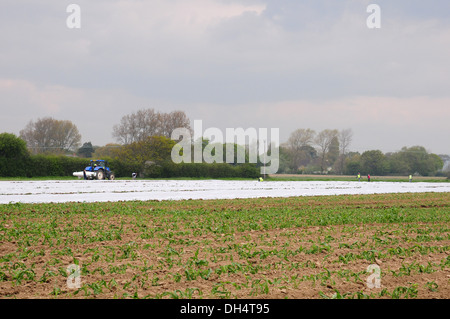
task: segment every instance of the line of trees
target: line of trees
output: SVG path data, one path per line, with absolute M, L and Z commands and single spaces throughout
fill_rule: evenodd
M 124 116 L 118 124 L 113 126 L 113 135 L 119 143 L 96 147 L 90 142 L 85 143 L 79 148 L 81 137 L 75 125 L 69 121 L 61 121 L 48 117 L 29 122 L 21 132 L 19 137 L 9 134 L 2 136 L 0 144 L 11 145 L 3 148 L 0 154 L 0 176 L 55 176 L 59 174 L 68 175 L 85 167 L 89 158 L 106 158 L 117 176 L 129 176 L 133 173 L 137 173 L 142 177 L 240 177 L 255 178 L 259 176 L 258 166 L 253 164 L 237 164 L 236 158 L 233 164 L 223 163 L 188 163 L 176 164 L 171 162 L 171 152 L 176 142 L 170 138 L 171 133 L 175 128 L 182 127 L 191 130 L 189 120 L 184 112 L 178 111 L 167 113 L 157 112 L 151 108 Z M 202 144 L 205 148 L 209 141 L 203 139 Z M 21 150 L 21 155 L 14 151 L 15 147 Z
M 285 173 L 327 173 L 331 171 L 341 175 L 345 169 L 345 162 L 353 136 L 352 129 L 346 129 L 339 131 L 335 129 L 326 129 L 319 132 L 309 129 L 298 129 L 292 132 L 287 142 L 280 146 L 280 172 Z
M 113 126 L 112 136 L 118 142 L 96 147 L 89 141 L 80 146 L 81 136 L 76 126 L 72 122 L 65 120 L 58 120 L 48 117 L 29 122 L 20 133 L 19 140 L 15 140 L 15 135 L 5 133 L 1 135 L 0 148 L 0 159 L 5 163 L 11 159 L 23 158 L 29 155 L 39 155 L 46 156 L 53 155 L 65 156 L 70 155 L 86 159 L 91 158 L 104 158 L 112 160 L 124 175 L 129 175 L 130 171 L 139 172 L 143 176 L 161 175 L 163 171 L 169 175 L 168 169 L 175 170 L 174 166 L 169 165 L 171 150 L 177 141 L 170 140 L 170 135 L 175 128 L 183 127 L 191 130 L 189 119 L 183 111 L 176 111 L 165 113 L 149 109 L 143 109 L 122 117 L 119 123 Z M 354 175 L 358 173 L 375 175 L 416 174 L 428 176 L 440 173 L 443 167 L 443 156 L 428 153 L 423 146 L 404 147 L 400 151 L 385 154 L 378 150 L 369 150 L 361 153 L 349 151 L 353 136 L 352 129 L 337 130 L 327 129 L 317 132 L 311 129 L 300 128 L 291 133 L 287 141 L 279 146 L 280 161 L 278 173 L 315 174 L 337 174 Z M 248 165 L 247 173 L 252 169 L 257 170 L 261 163 L 254 165 Z M 208 147 L 209 140 L 202 139 L 202 148 Z M 235 157 L 238 149 L 245 146 L 234 144 Z M 245 156 L 247 163 L 249 153 L 247 147 Z M 182 166 L 187 170 L 196 171 L 188 166 Z M 231 166 L 239 166 L 236 159 Z M 182 175 L 179 165 L 177 172 Z M 256 172 L 249 175 L 258 175 Z M 4 164 L 2 171 L 6 170 Z M 224 157 L 226 144 L 224 146 Z
M 30 120 L 28 124 L 20 131 L 19 135 L 26 143 L 28 148 L 32 154 L 56 154 L 60 155 L 77 153 L 78 156 L 86 157 L 90 157 L 94 154 L 96 147 L 93 146 L 91 142 L 85 142 L 80 148 L 81 136 L 76 125 L 68 120 L 58 120 L 51 117 L 45 117 L 35 120 Z M 170 138 L 171 132 L 176 128 L 181 127 L 190 129 L 190 121 L 186 114 L 182 111 L 175 111 L 168 113 L 159 112 L 152 109 L 144 109 L 122 117 L 119 124 L 114 125 L 112 135 L 118 143 L 113 145 L 115 147 L 145 140 L 148 136 L 162 136 Z
M 252 164 L 231 165 L 226 163 L 187 163 L 175 164 L 170 159 L 171 149 L 175 142 L 163 136 L 153 136 L 140 142 L 136 142 L 114 149 L 114 156 L 106 158 L 117 176 L 128 176 L 137 171 L 141 176 L 157 178 L 180 177 L 219 178 L 237 177 L 248 178 L 258 178 L 259 170 Z M 54 176 L 71 176 L 73 172 L 83 169 L 88 163 L 86 158 L 75 157 L 53 154 L 31 154 L 28 149 L 24 140 L 10 133 L 1 133 L 0 138 L 0 177 L 31 177 Z
M 424 176 L 434 176 L 442 170 L 444 163 L 443 158 L 426 150 L 423 146 L 404 147 L 399 151 L 384 154 L 381 150 L 368 150 L 362 153 L 349 151 L 353 136 L 352 129 L 345 129 L 340 131 L 327 129 L 317 133 L 311 129 L 298 129 L 291 134 L 287 142 L 280 146 L 280 173 L 296 173 L 303 174 L 308 173 L 356 175 L 356 174 L 391 175 L 399 174 L 403 175 L 416 174 Z

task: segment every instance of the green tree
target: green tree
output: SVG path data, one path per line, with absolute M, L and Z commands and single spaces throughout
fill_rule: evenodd
M 119 149 L 123 147 L 121 144 L 111 143 L 109 143 L 105 145 L 100 147 L 94 147 L 95 151 L 92 155 L 93 158 L 101 159 L 106 158 L 113 158 L 117 156 L 117 151 L 118 153 Z
M 344 174 L 349 175 L 357 175 L 360 171 L 361 173 L 361 155 L 357 152 L 350 152 L 346 157 L 345 161 L 344 170 Z
M 317 152 L 315 148 L 312 146 L 308 145 L 304 145 L 300 147 L 296 153 L 296 158 L 295 165 L 291 165 L 295 173 L 300 168 L 305 167 L 311 164 L 314 160 L 318 158 Z
M 411 174 L 411 166 L 409 162 L 405 156 L 400 152 L 395 152 L 397 153 L 386 154 L 386 160 L 388 161 L 389 165 L 389 172 L 392 174 L 408 175 Z
M 78 149 L 77 154 L 82 157 L 87 158 L 91 158 L 93 153 L 94 153 L 94 149 L 91 142 L 86 142 Z
M 117 159 L 127 164 L 127 165 L 135 167 L 138 171 L 138 173 L 150 175 L 152 174 L 152 170 L 159 169 L 163 163 L 169 161 L 171 158 L 171 151 L 176 142 L 164 136 L 151 136 L 139 141 L 124 146 L 117 151 Z
M 444 162 L 440 156 L 432 153 L 433 154 L 429 154 L 429 163 L 430 175 L 435 175 L 438 171 L 442 169 L 444 165 Z
M 9 158 L 20 158 L 28 155 L 27 147 L 26 146 L 26 142 L 22 139 L 13 134 L 9 133 L 0 133 L 0 157 Z
M 388 165 L 384 154 L 379 150 L 372 150 L 366 151 L 361 155 L 361 173 L 363 174 L 384 175 L 388 170 Z
M 438 155 L 427 152 L 423 146 L 414 146 L 412 147 L 403 147 L 400 152 L 395 153 L 397 154 L 392 155 L 390 161 L 392 166 L 391 172 L 396 173 L 408 174 L 412 174 L 417 173 L 423 176 L 435 175 L 438 170 L 442 169 L 443 165 L 443 161 Z
M 223 161 L 224 163 L 228 163 L 234 165 L 242 164 L 245 163 L 249 163 L 249 155 L 248 151 L 244 146 L 234 143 L 224 143 L 223 146 L 223 157 L 224 155 Z M 233 159 L 232 160 L 232 161 L 227 162 L 227 156 Z M 239 159 L 239 154 L 243 154 L 243 158 Z
M 284 145 L 280 145 L 279 152 L 279 158 L 280 162 L 279 167 L 279 173 L 290 173 L 292 172 L 290 166 L 292 162 L 292 157 L 290 149 Z
M 340 149 L 338 136 L 336 136 L 331 140 L 330 145 L 326 156 L 328 163 L 328 165 L 333 166 L 339 157 L 339 153 Z
M 26 142 L 22 139 L 13 134 L 7 133 L 2 133 L 0 136 L 0 176 L 26 176 L 28 164 L 29 154 L 26 146 Z

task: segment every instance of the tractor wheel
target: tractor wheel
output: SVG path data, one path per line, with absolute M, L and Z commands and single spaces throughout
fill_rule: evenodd
M 111 172 L 109 176 L 109 180 L 114 180 L 115 178 L 115 177 L 114 173 Z
M 96 179 L 99 180 L 103 180 L 105 177 L 104 171 L 102 170 L 98 170 L 96 175 Z

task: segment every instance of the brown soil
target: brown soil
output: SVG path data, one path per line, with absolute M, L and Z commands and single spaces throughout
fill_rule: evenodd
M 142 202 L 132 207 L 136 211 L 144 211 L 149 213 L 138 221 L 134 214 L 114 215 L 99 215 L 95 218 L 79 214 L 72 216 L 67 207 L 55 206 L 59 213 L 58 229 L 62 231 L 69 222 L 76 232 L 87 224 L 108 230 L 121 230 L 121 237 L 89 242 L 89 236 L 95 236 L 98 230 L 86 230 L 84 242 L 71 243 L 67 236 L 62 236 L 59 244 L 56 239 L 46 240 L 42 234 L 30 245 L 24 248 L 25 236 L 0 242 L 0 298 L 130 298 L 134 296 L 141 298 L 252 298 L 295 299 L 345 297 L 450 299 L 449 223 L 375 224 L 312 226 L 252 230 L 244 232 L 193 232 L 191 225 L 180 222 L 176 224 L 166 223 L 164 217 L 153 218 L 152 212 L 156 204 L 151 202 Z M 449 197 L 431 196 L 430 200 L 411 201 L 411 197 L 395 199 L 386 196 L 371 199 L 356 197 L 329 203 L 313 198 L 292 204 L 293 209 L 326 205 L 339 205 L 363 210 L 405 206 L 418 208 L 449 207 Z M 261 200 L 257 201 L 223 201 L 213 203 L 209 201 L 188 201 L 175 204 L 177 210 L 216 212 L 228 212 L 251 209 L 260 210 L 286 205 L 284 201 Z M 0 231 L 4 233 L 18 223 L 39 223 L 39 217 L 5 211 Z M 69 288 L 63 271 L 76 261 L 82 268 L 80 288 Z M 374 263 L 381 269 L 380 288 L 369 288 L 367 267 Z M 142 236 L 142 229 L 155 229 L 154 236 Z M 20 278 L 20 270 L 32 269 L 34 275 L 30 279 L 25 272 Z

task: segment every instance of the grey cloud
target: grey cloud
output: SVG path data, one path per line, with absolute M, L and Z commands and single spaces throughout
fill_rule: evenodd
M 193 11 L 191 17 L 183 16 L 183 1 L 76 1 L 82 7 L 82 29 L 70 31 L 65 25 L 65 3 L 52 1 L 16 1 L 4 0 L 0 12 L 0 57 L 0 85 L 2 113 L 13 107 L 22 111 L 1 117 L 0 126 L 17 132 L 24 126 L 24 114 L 30 118 L 47 115 L 71 120 L 79 126 L 84 138 L 99 144 L 111 141 L 111 127 L 124 115 L 140 108 L 153 107 L 164 110 L 183 109 L 191 119 L 197 118 L 207 120 L 210 126 L 248 126 L 283 127 L 284 136 L 299 127 L 346 127 L 357 119 L 327 119 L 314 112 L 301 118 L 279 117 L 280 110 L 286 101 L 307 102 L 327 115 L 327 101 L 347 101 L 356 96 L 412 99 L 418 96 L 449 98 L 450 66 L 448 58 L 450 51 L 450 25 L 445 13 L 450 11 L 448 1 L 376 1 L 382 8 L 382 29 L 370 30 L 365 26 L 367 1 L 310 0 L 306 1 L 272 0 L 251 1 L 211 0 L 205 14 L 212 14 L 210 18 Z M 240 14 L 224 16 L 221 5 L 265 5 L 265 10 L 259 13 L 250 10 Z M 424 135 L 434 139 L 449 133 L 447 129 L 422 122 Z M 105 123 L 95 125 L 93 119 L 86 119 L 82 113 L 99 108 L 105 115 Z M 369 138 L 375 134 L 366 125 L 355 126 L 359 131 L 354 133 Z M 24 81 L 13 85 L 14 89 L 6 87 L 6 80 Z M 423 112 L 437 107 L 432 104 L 424 105 Z M 59 95 L 51 90 L 60 87 Z M 413 130 L 413 123 L 404 130 Z

